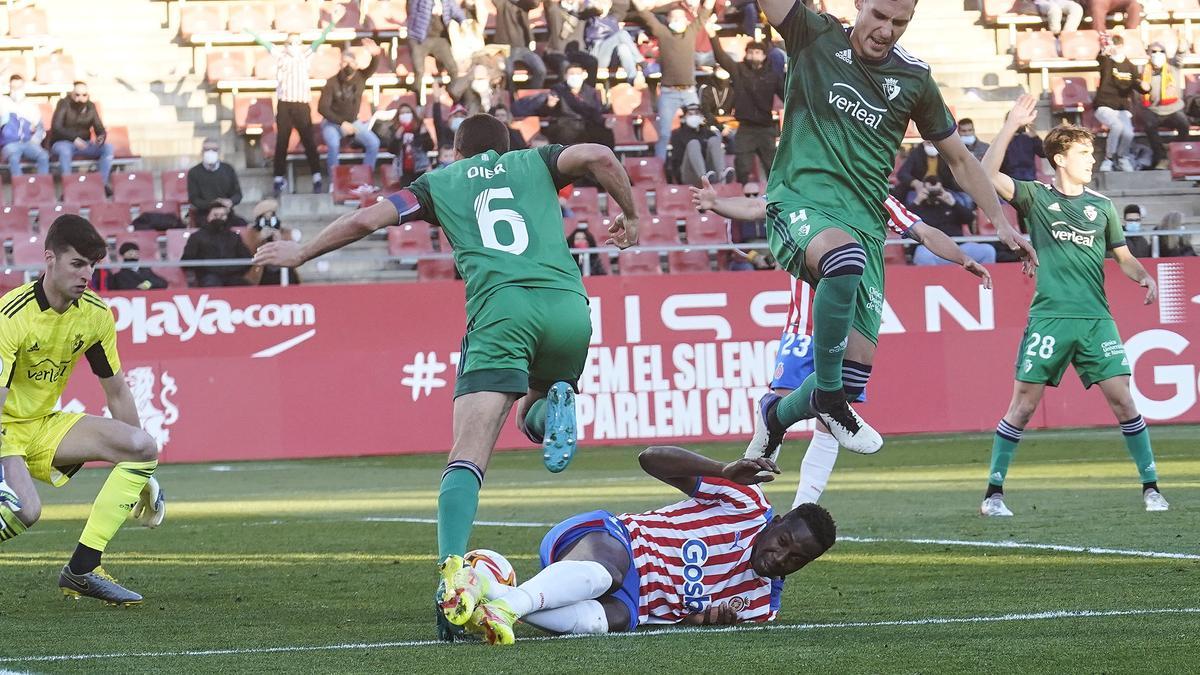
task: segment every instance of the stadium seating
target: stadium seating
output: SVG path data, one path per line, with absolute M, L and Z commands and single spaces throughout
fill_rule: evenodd
M 245 96 L 235 96 L 234 101 L 234 124 L 236 132 L 243 135 L 254 136 L 261 135 L 265 130 L 274 129 L 274 117 L 273 102 L 271 98 L 265 98 Z
M 248 28 L 257 32 L 266 28 L 272 24 L 272 14 L 273 8 L 268 4 L 261 2 L 247 2 L 232 7 L 229 11 L 227 24 L 224 29 L 231 33 L 241 33 Z M 188 5 L 189 8 L 196 5 Z
M 176 201 L 151 199 L 146 201 L 137 203 L 137 207 L 139 214 L 145 214 L 152 213 L 180 216 L 180 203 Z
M 697 249 L 674 250 L 668 253 L 668 267 L 671 274 L 702 273 L 713 271 L 708 252 Z
M 394 226 L 388 227 L 387 231 L 388 255 L 395 256 L 420 255 L 434 252 L 430 223 L 422 221 L 415 221 Z
M 36 267 L 45 264 L 45 247 L 40 237 L 32 236 L 17 238 L 12 241 L 12 263 L 15 266 Z
M 127 230 L 131 221 L 130 210 L 130 204 L 125 202 L 101 202 L 90 206 L 88 218 L 99 231 L 116 233 L 121 230 Z
M 245 78 L 250 71 L 250 65 L 247 60 L 245 52 L 238 50 L 227 50 L 215 51 L 208 52 L 205 73 L 205 79 L 210 84 L 216 84 L 222 80 L 233 80 Z M 271 77 L 275 77 L 272 72 Z
M 152 173 L 145 172 L 130 172 L 128 173 L 114 175 L 111 180 L 113 188 L 113 200 L 134 204 L 152 201 L 156 199 Z
M 6 206 L 0 209 L 0 242 L 32 234 L 29 209 L 21 206 Z
M 63 191 L 62 202 L 78 207 L 86 207 L 105 201 L 104 183 L 98 173 L 83 173 L 81 174 L 70 174 L 63 177 L 62 184 Z
M 576 218 L 582 218 L 586 215 L 598 217 L 603 215 L 600 206 L 598 192 L 597 188 L 591 187 L 572 187 L 571 194 L 566 200 L 566 205 L 574 213 Z
M 180 37 L 186 42 L 193 42 L 195 37 L 199 35 L 216 33 L 225 31 L 226 23 L 222 16 L 222 10 L 217 3 L 188 3 L 180 7 Z
M 1058 53 L 1058 47 L 1053 34 L 1048 31 L 1033 31 L 1020 33 L 1016 40 L 1015 58 L 1017 66 L 1022 69 L 1039 68 L 1062 60 Z
M 1062 58 L 1069 61 L 1086 62 L 1095 62 L 1100 49 L 1099 44 L 1099 34 L 1093 30 L 1081 30 L 1068 33 L 1064 32 L 1060 37 L 1061 50 Z
M 456 268 L 453 259 L 447 258 L 429 258 L 419 260 L 417 264 L 418 281 L 431 281 L 452 280 L 456 278 Z
M 662 182 L 664 177 L 664 170 L 663 161 L 655 157 L 626 157 L 622 159 L 622 163 L 632 183 L 636 184 L 643 183 L 653 183 Z
M 308 4 L 296 2 L 282 2 L 275 5 L 274 20 L 274 28 L 278 31 L 288 33 L 292 32 L 302 33 L 316 28 L 316 17 Z
M 627 249 L 619 253 L 618 258 L 619 271 L 622 276 L 643 275 L 659 275 L 663 274 L 660 258 L 658 252 L 635 249 Z
M 1090 109 L 1092 96 L 1088 81 L 1085 77 L 1079 76 L 1051 78 L 1051 110 L 1055 113 L 1081 113 L 1085 110 Z
M 60 53 L 55 53 L 37 58 L 35 65 L 36 81 L 40 83 L 56 84 L 62 86 L 67 86 L 76 80 L 76 72 L 73 57 Z
M 693 212 L 687 216 L 685 228 L 688 245 L 719 244 L 728 244 L 729 240 L 725 219 L 712 214 L 701 214 Z
M 136 231 L 121 234 L 115 238 L 114 249 L 119 250 L 120 246 L 127 242 L 132 242 L 137 244 L 139 248 L 141 261 L 160 261 L 160 247 L 159 243 L 160 233 L 153 231 Z M 155 273 L 161 273 L 161 268 L 155 268 Z
M 164 171 L 160 176 L 160 183 L 161 193 L 164 200 L 173 201 L 177 202 L 182 205 L 188 203 L 187 176 L 187 171 Z
M 1200 143 L 1188 142 L 1176 142 L 1168 145 L 1169 165 L 1172 177 L 1176 179 L 1200 180 Z
M 640 243 L 644 245 L 679 245 L 678 228 L 673 217 L 666 218 L 656 217 L 645 218 L 640 221 Z
M 191 229 L 172 229 L 165 231 L 165 245 L 166 259 L 172 261 L 177 261 L 181 259 L 187 240 L 195 230 Z
M 46 12 L 36 7 L 29 6 L 12 11 L 8 13 L 9 35 L 20 36 L 27 38 L 46 36 L 50 35 Z
M 25 206 L 30 207 L 46 203 L 52 203 L 56 201 L 56 197 L 53 176 L 49 174 L 33 174 L 31 175 L 22 175 L 13 177 L 13 204 L 17 206 Z
M 691 193 L 687 185 L 675 185 L 662 184 L 654 186 L 655 200 L 655 209 L 657 214 L 687 214 L 694 211 L 691 204 Z
M 334 167 L 332 186 L 333 186 L 333 201 L 337 204 L 343 204 L 349 202 L 361 203 L 374 190 L 374 182 L 373 167 L 361 164 L 340 164 Z

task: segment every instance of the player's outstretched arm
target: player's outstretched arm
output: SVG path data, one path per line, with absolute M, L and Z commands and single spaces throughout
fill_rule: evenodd
M 342 215 L 324 229 L 312 240 L 302 245 L 293 241 L 273 241 L 262 245 L 254 255 L 253 265 L 271 265 L 288 268 L 298 267 L 309 260 L 352 243 L 386 226 L 398 224 L 398 212 L 391 200 L 383 200 L 373 205 Z
M 136 403 L 122 371 L 118 370 L 111 377 L 99 378 L 105 396 L 107 405 L 113 418 L 141 430 L 141 425 Z
M 765 201 L 759 198 L 749 197 L 719 197 L 706 176 L 701 178 L 703 188 L 690 187 L 693 206 L 700 211 L 711 211 L 722 217 L 738 220 L 760 220 L 766 217 Z
M 781 473 L 773 461 L 763 458 L 751 460 L 742 459 L 726 464 L 679 447 L 669 446 L 652 446 L 639 454 L 639 463 L 646 473 L 688 494 L 692 494 L 700 477 L 720 477 L 744 485 L 750 485 L 774 480 L 773 474 Z
M 960 247 L 944 232 L 919 221 L 910 228 L 908 232 L 909 237 L 922 244 L 938 257 L 961 266 L 967 271 L 980 279 L 983 286 L 988 289 L 992 289 L 992 279 L 987 269 L 972 259 L 964 255 Z
M 758 5 L 764 13 L 769 23 L 773 26 L 779 26 L 788 16 L 795 5 L 801 4 L 797 11 L 811 11 L 802 5 L 800 0 L 759 0 Z
M 606 242 L 623 249 L 638 244 L 638 221 L 632 197 L 632 188 L 627 174 L 612 150 L 604 145 L 585 143 L 567 147 L 558 155 L 557 166 L 559 172 L 570 177 L 589 176 L 597 182 L 617 204 L 623 213 L 616 217 L 609 229 L 611 238 Z
M 1123 273 L 1142 287 L 1148 289 L 1144 302 L 1145 306 L 1154 303 L 1157 298 L 1157 288 L 1155 280 L 1150 276 L 1141 263 L 1130 251 L 1127 245 L 1122 245 L 1112 249 L 1113 257 L 1118 263 Z
M 1019 129 L 1028 124 L 1032 124 L 1036 119 L 1036 98 L 1027 94 L 1020 96 L 1006 118 L 1001 130 L 993 141 L 981 162 L 984 169 L 1000 197 L 1010 201 L 1015 195 L 1015 184 L 1011 177 L 1001 173 L 1000 169 L 1009 144 L 1015 136 Z

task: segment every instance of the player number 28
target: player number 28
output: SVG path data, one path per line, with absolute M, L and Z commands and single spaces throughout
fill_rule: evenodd
M 492 200 L 505 199 L 515 199 L 512 190 L 508 187 L 484 189 L 475 199 L 475 211 L 483 245 L 488 248 L 507 252 L 518 256 L 527 249 L 529 242 L 528 231 L 524 217 L 515 210 L 504 208 L 492 208 L 491 204 Z M 507 223 L 512 233 L 512 242 L 508 244 L 501 243 L 497 235 L 497 227 L 498 223 Z
M 1025 355 L 1030 357 L 1037 356 L 1043 359 L 1048 359 L 1053 355 L 1056 339 L 1050 335 L 1043 336 L 1036 332 L 1031 334 L 1026 346 Z

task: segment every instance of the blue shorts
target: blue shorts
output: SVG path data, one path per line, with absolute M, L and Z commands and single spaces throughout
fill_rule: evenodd
M 785 389 L 794 390 L 799 389 L 806 378 L 814 372 L 811 336 L 792 333 L 784 333 L 781 337 L 780 344 L 775 363 L 774 378 L 771 383 L 771 389 Z M 865 391 L 853 402 L 866 402 L 866 396 Z
M 630 616 L 629 631 L 633 631 L 638 624 L 640 590 L 640 576 L 633 562 L 634 558 L 629 534 L 624 526 L 612 513 L 602 510 L 598 510 L 571 516 L 554 527 L 544 536 L 539 548 L 541 564 L 543 568 L 551 563 L 560 560 L 558 556 L 572 544 L 591 532 L 605 532 L 625 546 L 630 562 L 620 587 L 609 596 L 619 600 L 628 608 Z

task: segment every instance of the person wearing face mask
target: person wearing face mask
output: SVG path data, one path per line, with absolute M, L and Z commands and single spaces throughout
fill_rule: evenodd
M 1122 35 L 1112 35 L 1109 46 L 1103 48 L 1098 56 L 1100 81 L 1092 102 L 1096 120 L 1108 127 L 1105 156 L 1099 168 L 1102 173 L 1117 169 L 1123 171 L 1135 170 L 1129 151 L 1134 137 L 1131 96 L 1135 90 L 1145 92 L 1149 87 L 1142 82 L 1138 68 L 1128 60 Z
M 478 62 L 469 69 L 466 76 L 453 80 L 447 88 L 448 94 L 465 109 L 468 115 L 485 112 L 502 101 L 503 94 L 502 86 L 503 74 L 492 70 L 488 66 Z
M 343 50 L 339 71 L 327 80 L 321 91 L 317 110 L 323 119 L 320 128 L 327 150 L 327 161 L 328 173 L 332 178 L 335 167 L 339 164 L 340 146 L 344 137 L 351 137 L 353 144 L 362 147 L 364 151 L 363 163 L 371 168 L 373 175 L 380 144 L 378 136 L 372 131 L 368 120 L 358 119 L 366 81 L 375 71 L 379 63 L 382 50 L 372 39 L 364 38 L 361 43 L 371 57 L 369 63 L 362 69 L 357 68 L 357 55 L 349 49 Z
M 180 261 L 244 259 L 249 263 L 251 254 L 239 234 L 232 230 L 228 221 L 229 209 L 222 205 L 214 205 L 203 216 L 203 225 L 189 236 Z M 261 274 L 261 268 L 252 271 L 250 264 L 237 264 L 228 266 L 184 267 L 189 287 L 211 287 L 247 285 L 251 274 Z
M 1128 204 L 1123 211 L 1123 229 L 1127 235 L 1126 242 L 1131 253 L 1138 258 L 1149 258 L 1151 254 L 1150 238 L 1135 235 L 1143 231 L 1143 208 L 1136 204 Z M 1152 225 L 1149 229 L 1154 229 Z
M 661 159 L 666 157 L 676 113 L 685 106 L 699 103 L 696 87 L 695 72 L 696 39 L 712 12 L 716 0 L 705 0 L 696 17 L 690 20 L 684 9 L 676 7 L 669 10 L 665 24 L 643 4 L 647 0 L 633 0 L 633 6 L 659 45 L 659 65 L 663 68 L 658 89 L 657 112 L 657 129 L 659 138 L 655 147 L 655 155 Z
M 276 128 L 277 134 L 273 160 L 274 188 L 275 197 L 279 198 L 286 188 L 287 151 L 293 130 L 298 133 L 312 176 L 313 193 L 323 193 L 323 182 L 317 144 L 313 134 L 310 108 L 311 92 L 309 86 L 309 71 L 312 58 L 335 25 L 331 22 L 311 45 L 305 46 L 299 33 L 291 33 L 287 35 L 285 46 L 279 47 L 247 28 L 246 32 L 276 59 Z
M 202 161 L 188 170 L 187 178 L 188 199 L 190 205 L 193 225 L 197 226 L 202 222 L 198 214 L 205 213 L 214 206 L 223 206 L 227 211 L 227 219 L 235 226 L 245 225 L 245 220 L 232 212 L 234 207 L 240 203 L 243 197 L 239 179 L 233 166 L 220 160 L 219 141 L 215 138 L 208 138 L 202 144 Z
M 958 121 L 958 134 L 966 147 L 976 158 L 981 160 L 990 146 L 988 143 L 981 140 L 976 136 L 973 120 L 969 118 L 963 118 Z
M 53 114 L 50 133 L 51 152 L 58 159 L 62 176 L 73 172 L 72 161 L 76 159 L 97 160 L 98 170 L 105 185 L 106 196 L 112 197 L 112 191 L 109 180 L 114 152 L 113 145 L 106 143 L 106 132 L 96 105 L 90 98 L 87 83 L 76 81 L 68 95 L 59 101 Z
M 956 181 L 947 162 L 943 161 L 937 149 L 932 142 L 926 141 L 911 149 L 897 173 L 897 185 L 891 193 L 902 202 L 907 200 L 910 192 L 915 193 L 915 198 L 923 198 L 926 192 L 925 176 L 936 176 L 943 189 L 958 199 L 963 194 Z
M 728 182 L 733 176 L 733 169 L 726 169 L 724 147 L 721 135 L 705 123 L 703 112 L 698 104 L 687 104 L 683 110 L 683 124 L 671 133 L 670 140 L 671 152 L 669 166 L 670 175 L 678 177 L 682 183 L 699 187 L 701 176 L 707 177 L 710 182 Z
M 300 241 L 302 235 L 298 230 L 284 226 L 277 214 L 279 203 L 272 199 L 265 199 L 256 204 L 253 210 L 250 224 L 242 229 L 240 235 L 242 242 L 251 255 L 255 254 L 262 245 L 276 241 Z M 282 285 L 282 268 L 273 265 L 252 266 L 245 279 L 251 285 Z M 289 268 L 288 284 L 300 284 L 300 278 L 295 268 Z
M 406 186 L 429 169 L 430 163 L 428 154 L 435 146 L 421 119 L 408 103 L 398 105 L 392 124 L 377 124 L 376 128 L 383 143 L 394 156 L 393 165 L 395 184 L 387 187 L 393 189 Z
M 503 105 L 495 105 L 488 113 L 503 123 L 509 129 L 510 143 L 510 151 L 526 149 L 528 146 L 520 130 L 512 127 L 512 115 L 508 108 Z
M 21 163 L 23 159 L 34 160 L 38 174 L 49 174 L 49 155 L 41 146 L 45 133 L 39 109 L 33 101 L 26 98 L 24 94 L 24 80 L 21 75 L 15 74 L 10 77 L 10 94 L 0 99 L 0 155 L 9 162 L 10 175 L 14 177 L 22 173 Z
M 107 289 L 112 290 L 141 290 L 162 289 L 168 287 L 168 282 L 148 267 L 133 266 L 135 267 L 123 267 L 112 274 L 109 278 Z M 128 265 L 138 263 L 141 258 L 140 246 L 131 240 L 121 244 L 118 250 L 122 262 Z
M 735 168 L 738 182 L 745 183 L 751 180 L 756 157 L 759 162 L 759 177 L 765 182 L 775 156 L 779 129 L 772 113 L 775 98 L 783 99 L 783 78 L 767 65 L 768 44 L 753 41 L 746 45 L 744 58 L 741 62 L 735 61 L 721 45 L 716 35 L 716 26 L 708 25 L 708 33 L 717 65 L 730 73 L 733 92 L 733 114 L 737 124 L 737 131 L 733 141 L 733 151 L 735 155 Z
M 1176 141 L 1189 140 L 1190 123 L 1184 111 L 1183 79 L 1182 65 L 1179 48 L 1169 57 L 1164 43 L 1156 41 L 1147 46 L 1149 60 L 1141 72 L 1142 92 L 1142 119 L 1145 132 L 1152 151 L 1152 167 L 1158 169 L 1167 169 L 1167 153 L 1159 130 L 1163 127 L 1176 130 Z
M 467 108 L 459 103 L 454 103 L 447 114 L 443 112 L 444 89 L 439 86 L 434 86 L 432 96 L 433 100 L 429 107 L 434 125 L 436 139 L 438 147 L 453 145 L 455 134 L 462 123 L 469 115 Z
M 604 105 L 596 88 L 586 82 L 586 72 L 580 64 L 570 64 L 565 81 L 557 84 L 545 96 L 542 106 L 534 113 L 549 121 L 544 133 L 551 142 L 568 145 L 584 142 L 598 143 L 612 148 L 614 144 L 613 132 L 605 126 Z

